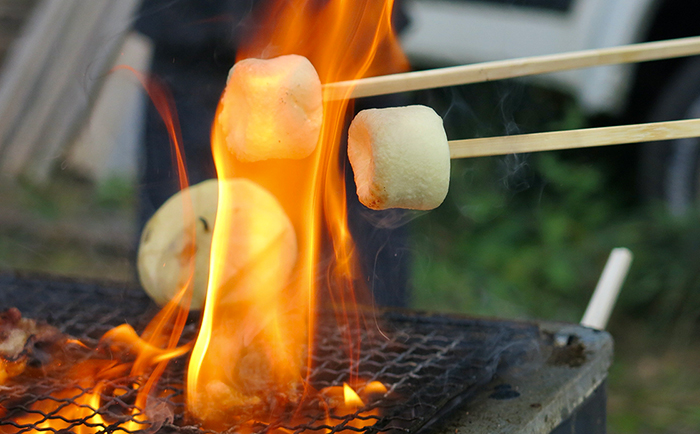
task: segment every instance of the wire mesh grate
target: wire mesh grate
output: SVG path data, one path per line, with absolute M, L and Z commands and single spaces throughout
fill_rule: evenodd
M 353 432 L 370 433 L 397 432 L 414 433 L 428 429 L 452 409 L 467 402 L 471 396 L 491 381 L 499 369 L 528 360 L 542 344 L 537 325 L 493 320 L 469 319 L 440 315 L 427 315 L 404 311 L 378 312 L 376 326 L 349 330 L 338 326 L 332 314 L 320 315 L 311 373 L 304 373 L 313 389 L 320 390 L 351 381 L 351 363 L 346 354 L 343 337 L 349 332 L 359 334 L 363 352 L 352 369 L 365 385 L 375 380 L 385 385 L 389 391 L 372 395 L 363 408 L 351 414 L 336 415 L 323 412 L 323 401 L 315 397 L 302 403 L 303 420 L 290 417 L 296 408 L 278 409 L 274 423 L 253 422 L 241 414 L 227 431 L 252 433 Z M 5 387 L 0 397 L 0 433 L 45 432 L 88 432 L 127 432 L 198 433 L 206 432 L 186 419 L 183 387 L 186 357 L 172 361 L 161 382 L 158 395 L 149 401 L 146 410 L 134 405 L 136 379 L 126 377 L 102 384 L 99 390 L 79 384 L 66 385 L 59 376 L 40 378 L 24 387 Z M 96 344 L 101 335 L 113 327 L 127 322 L 138 330 L 144 327 L 156 309 L 138 288 L 62 280 L 0 275 L 0 311 L 13 306 L 20 309 L 25 317 L 45 320 L 59 329 L 89 344 Z M 67 419 L 61 411 L 65 406 L 75 406 L 77 415 Z M 195 334 L 196 317 L 189 326 L 190 337 Z

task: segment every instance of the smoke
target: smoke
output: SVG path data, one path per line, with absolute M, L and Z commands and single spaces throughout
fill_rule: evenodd
M 501 380 L 491 396 L 495 399 L 507 399 L 519 396 L 518 390 L 507 383 L 511 381 L 517 384 L 517 379 L 525 377 L 543 366 L 549 352 L 546 341 L 541 334 L 538 325 L 506 321 L 459 318 L 441 315 L 419 317 L 411 326 L 413 333 L 405 338 L 410 342 L 422 341 L 425 332 L 431 331 L 435 339 L 423 342 L 419 347 L 429 347 L 436 355 L 433 364 L 441 366 L 442 372 L 431 381 L 430 390 L 441 390 L 444 397 L 452 397 L 445 402 L 441 402 L 435 413 L 429 414 L 427 423 L 420 427 L 419 433 L 433 432 L 456 411 L 462 409 L 495 380 Z M 435 402 L 425 400 L 431 398 L 417 394 L 407 396 L 407 406 L 419 406 L 423 403 L 435 406 Z M 387 313 L 384 317 L 390 323 L 393 318 L 401 318 L 399 313 Z M 417 364 L 427 363 L 423 359 Z
M 454 87 L 446 88 L 446 92 L 450 99 L 450 104 L 444 112 L 442 116 L 446 125 L 446 129 L 454 125 L 458 125 L 467 122 L 478 122 L 478 117 L 470 104 L 468 103 L 466 98 L 460 92 L 460 88 Z
M 523 105 L 524 89 L 523 85 L 508 83 L 499 83 L 496 87 L 499 96 L 498 103 L 498 107 L 504 135 L 513 135 L 522 134 L 522 129 L 515 118 L 515 108 Z M 530 188 L 530 184 L 527 171 L 529 154 L 509 154 L 499 160 L 499 172 L 501 176 L 501 181 L 506 190 L 514 194 L 524 191 Z
M 499 172 L 501 175 L 500 181 L 505 189 L 513 194 L 519 193 L 529 189 L 531 187 L 528 159 L 529 161 L 529 154 L 509 154 L 499 160 Z
M 175 417 L 175 413 L 172 404 L 160 398 L 152 397 L 148 399 L 145 410 L 145 414 L 150 424 L 144 431 L 149 434 L 159 432 L 164 425 L 169 425 L 173 423 Z
M 377 211 L 365 208 L 358 211 L 361 218 L 377 229 L 396 229 L 406 225 L 416 219 L 426 214 L 428 211 L 409 210 L 399 209 L 392 209 L 380 211 Z
M 476 85 L 452 87 L 430 91 L 421 99 L 421 103 L 434 107 L 443 118 L 446 131 L 449 139 L 464 139 L 505 135 L 514 135 L 523 133 L 523 126 L 517 121 L 516 117 L 526 104 L 525 86 L 519 83 L 507 82 L 505 83 L 487 83 Z M 529 154 L 511 154 L 503 157 L 496 157 L 496 171 L 497 179 L 504 189 L 514 195 L 531 188 Z M 463 162 L 453 162 L 454 166 L 468 164 Z

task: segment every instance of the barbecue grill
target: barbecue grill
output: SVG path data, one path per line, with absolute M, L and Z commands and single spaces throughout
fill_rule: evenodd
M 257 423 L 251 431 L 263 433 L 280 427 L 290 433 L 313 432 L 361 432 L 372 433 L 549 432 L 558 426 L 557 432 L 604 432 L 605 414 L 605 380 L 612 353 L 612 341 L 607 333 L 567 324 L 479 319 L 407 311 L 388 310 L 374 313 L 376 325 L 360 331 L 363 351 L 355 369 L 359 378 L 384 383 L 389 390 L 350 416 L 331 416 L 332 424 L 325 423 L 317 402 L 304 403 L 305 422 L 286 423 L 284 415 L 273 425 Z M 0 274 L 0 310 L 15 306 L 27 317 L 44 320 L 91 346 L 96 344 L 101 335 L 118 324 L 129 323 L 139 331 L 158 309 L 136 286 Z M 306 378 L 317 390 L 349 381 L 350 362 L 343 349 L 343 332 L 330 312 L 320 314 L 312 367 Z M 150 424 L 151 431 L 182 433 L 204 432 L 185 418 L 182 382 L 186 360 L 182 358 L 170 362 L 168 373 L 163 378 L 157 405 L 162 405 L 164 417 Z M 51 393 L 68 386 L 53 378 L 36 387 L 4 390 L 1 396 L 0 432 L 27 432 L 37 427 L 12 422 L 17 416 L 31 411 L 31 404 L 48 400 L 67 402 L 88 391 L 77 388 L 74 397 L 54 398 Z M 133 408 L 134 391 L 129 388 L 130 378 L 110 385 L 102 395 L 102 406 L 92 409 L 110 423 L 99 427 L 102 432 L 131 432 L 120 426 L 134 416 L 126 416 Z M 193 315 L 185 334 L 194 337 L 198 319 Z M 91 423 L 89 417 L 69 421 L 72 428 Z M 358 418 L 369 422 L 365 428 L 357 428 L 351 424 Z M 60 417 L 50 412 L 41 414 L 42 421 Z M 236 433 L 241 426 L 233 426 L 227 431 Z

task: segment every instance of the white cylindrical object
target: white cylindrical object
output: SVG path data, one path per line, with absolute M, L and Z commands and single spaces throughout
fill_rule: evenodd
M 612 251 L 581 321 L 581 325 L 601 330 L 605 329 L 611 313 L 627 274 L 633 258 L 631 251 L 626 248 L 615 248 Z

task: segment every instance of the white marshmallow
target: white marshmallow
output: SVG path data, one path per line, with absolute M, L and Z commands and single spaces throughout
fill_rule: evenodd
M 379 210 L 391 208 L 402 208 L 424 210 L 433 209 L 440 205 L 446 196 L 449 187 L 450 167 L 450 155 L 448 142 L 441 117 L 432 109 L 425 106 L 411 106 L 364 110 L 357 114 L 350 125 L 348 141 L 348 156 L 354 170 L 357 193 L 361 203 L 372 209 Z
M 301 159 L 310 155 L 314 150 L 318 142 L 323 116 L 322 86 L 316 70 L 307 58 L 297 55 L 287 55 L 267 60 L 249 58 L 236 63 L 230 72 L 227 85 L 222 100 L 222 109 L 218 118 L 224 132 L 228 147 L 240 161 L 252 162 L 275 158 Z

